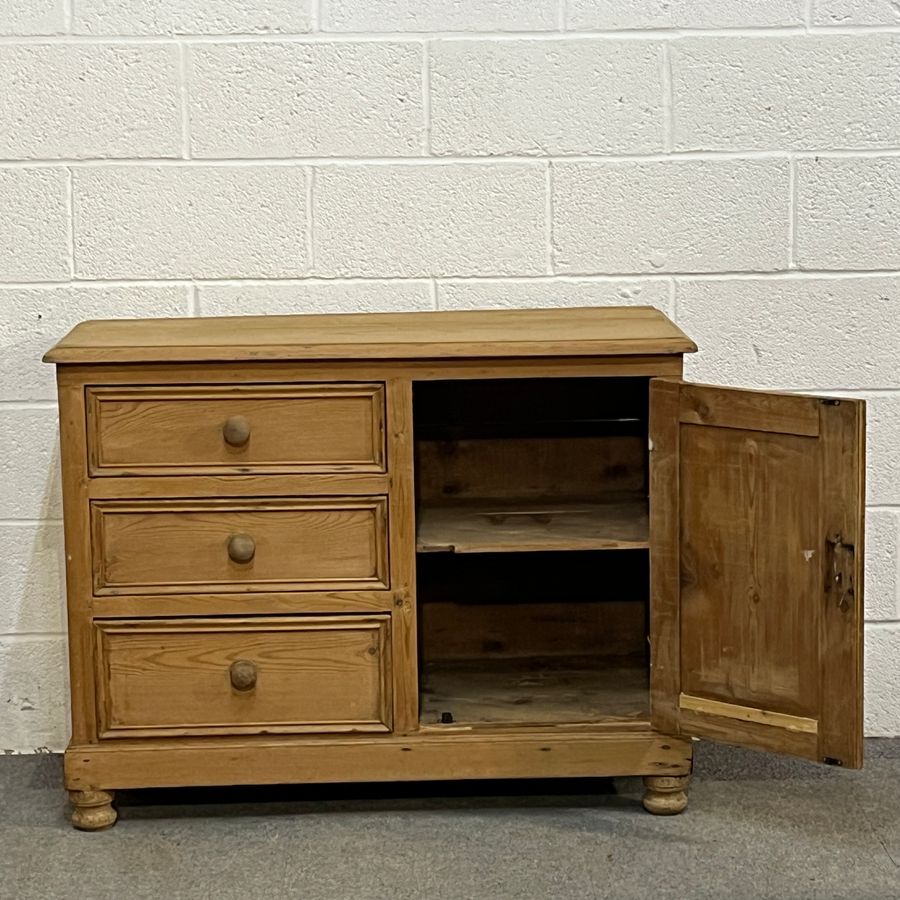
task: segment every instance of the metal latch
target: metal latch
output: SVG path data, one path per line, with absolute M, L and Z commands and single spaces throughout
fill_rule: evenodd
M 845 543 L 839 533 L 826 537 L 831 557 L 831 573 L 825 592 L 835 598 L 836 603 L 841 612 L 847 612 L 853 605 L 855 592 L 854 576 L 855 568 L 855 549 L 853 545 Z

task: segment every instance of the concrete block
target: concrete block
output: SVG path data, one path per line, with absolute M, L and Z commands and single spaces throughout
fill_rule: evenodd
M 546 270 L 546 174 L 544 166 L 512 163 L 484 165 L 461 164 L 326 166 L 316 171 L 313 218 L 316 275 L 330 276 L 415 277 L 437 275 L 543 274 Z
M 523 41 L 466 41 L 435 41 L 430 50 L 431 79 L 432 151 L 438 154 L 490 155 L 511 154 L 543 155 L 659 152 L 662 148 L 662 99 L 660 45 L 651 42 L 595 40 Z
M 64 168 L 0 168 L 0 280 L 13 281 L 34 281 L 63 279 L 69 276 L 70 255 L 69 250 L 67 201 L 67 176 Z
M 174 278 L 291 277 L 305 274 L 307 263 L 306 222 L 306 172 L 301 166 L 189 166 L 108 167 L 74 171 L 75 247 L 76 274 L 84 278 Z
M 788 201 L 788 164 L 780 160 L 669 160 L 645 162 L 554 162 L 552 167 L 554 264 L 557 273 L 586 273 L 694 272 L 779 269 L 787 265 Z
M 424 126 L 422 102 L 422 45 L 407 43 L 272 43 L 196 44 L 190 49 L 191 139 L 193 155 L 200 157 L 403 156 L 421 154 Z

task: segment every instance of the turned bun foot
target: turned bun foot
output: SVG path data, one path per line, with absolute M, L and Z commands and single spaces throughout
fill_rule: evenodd
M 100 790 L 94 791 L 69 791 L 70 797 L 73 807 L 71 822 L 76 829 L 87 831 L 99 831 L 110 827 L 116 822 L 117 814 L 112 805 L 114 793 Z
M 690 778 L 689 774 L 680 776 L 644 776 L 645 793 L 642 802 L 645 810 L 655 815 L 674 815 L 680 813 L 687 807 L 688 801 L 686 790 Z

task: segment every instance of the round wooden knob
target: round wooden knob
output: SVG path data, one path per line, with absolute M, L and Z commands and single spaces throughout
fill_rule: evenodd
M 225 441 L 230 445 L 236 447 L 242 446 L 248 442 L 251 430 L 249 421 L 245 416 L 237 415 L 228 418 L 223 426 L 223 436 Z
M 227 547 L 229 556 L 232 561 L 239 563 L 246 563 L 251 561 L 255 554 L 255 542 L 251 536 L 246 534 L 235 534 L 230 537 Z
M 233 688 L 238 691 L 249 691 L 255 689 L 257 678 L 257 667 L 252 661 L 246 660 L 236 660 L 231 665 L 229 669 L 230 680 Z

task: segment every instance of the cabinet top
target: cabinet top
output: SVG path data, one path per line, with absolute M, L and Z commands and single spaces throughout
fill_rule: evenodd
M 466 358 L 678 354 L 696 351 L 696 345 L 662 313 L 652 307 L 624 307 L 309 315 L 220 317 L 87 321 L 78 325 L 46 354 L 43 361 L 62 364 L 122 362 L 192 362 L 219 361 Z

